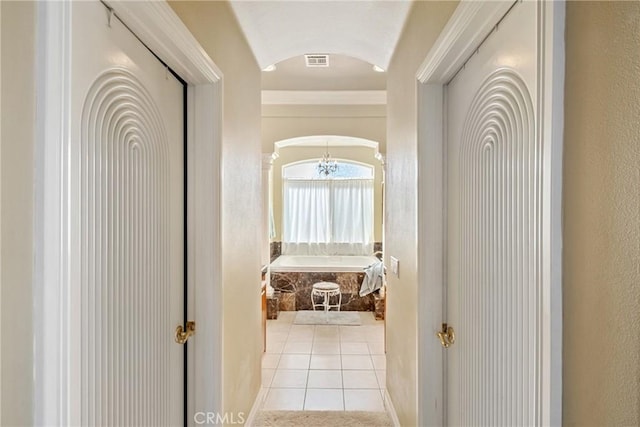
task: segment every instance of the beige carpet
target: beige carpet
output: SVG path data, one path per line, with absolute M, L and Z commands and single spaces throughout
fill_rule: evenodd
M 368 412 L 346 411 L 260 411 L 257 416 L 253 426 L 260 427 L 369 427 L 392 427 L 393 424 L 386 412 Z
M 361 325 L 361 319 L 358 312 L 350 311 L 331 311 L 327 312 L 323 311 L 301 310 L 297 312 L 293 323 L 300 325 L 323 325 L 327 324 L 332 325 L 344 325 L 357 326 Z

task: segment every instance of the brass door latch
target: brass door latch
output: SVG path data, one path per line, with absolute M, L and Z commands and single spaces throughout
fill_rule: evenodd
M 443 323 L 441 331 L 437 332 L 436 335 L 440 340 L 441 344 L 444 348 L 448 348 L 455 343 L 455 332 L 452 326 L 447 325 L 447 323 Z
M 196 329 L 196 325 L 195 321 L 186 321 L 186 330 L 184 330 L 182 325 L 178 325 L 175 331 L 175 339 L 176 343 L 181 344 L 185 344 L 190 337 L 195 334 Z

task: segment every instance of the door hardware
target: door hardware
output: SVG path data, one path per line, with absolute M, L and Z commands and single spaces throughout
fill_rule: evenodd
M 442 330 L 436 333 L 436 336 L 440 339 L 441 344 L 444 348 L 448 348 L 455 343 L 455 332 L 452 326 L 447 325 L 447 323 L 442 323 Z
M 182 325 L 177 325 L 175 332 L 175 339 L 176 343 L 181 344 L 185 344 L 190 337 L 195 334 L 196 329 L 196 325 L 195 321 L 186 321 L 186 330 L 184 330 Z

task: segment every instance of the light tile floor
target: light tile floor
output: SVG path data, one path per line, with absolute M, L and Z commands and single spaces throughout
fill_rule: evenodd
M 359 312 L 363 323 L 359 326 L 308 325 L 293 325 L 296 312 L 280 312 L 278 320 L 267 320 L 267 350 L 262 359 L 262 386 L 267 389 L 262 410 L 317 410 L 384 411 L 386 360 L 384 352 L 384 322 L 375 320 L 372 312 Z

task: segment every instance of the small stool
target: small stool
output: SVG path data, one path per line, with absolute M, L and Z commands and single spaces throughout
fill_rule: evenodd
M 338 311 L 340 311 L 341 299 L 341 294 L 339 285 L 335 283 L 329 282 L 319 282 L 312 285 L 311 300 L 313 307 L 314 312 L 317 307 L 323 307 L 324 312 L 328 312 L 332 308 L 337 308 Z M 330 304 L 330 298 L 338 295 L 338 304 Z M 322 303 L 316 303 L 314 297 L 323 297 Z

